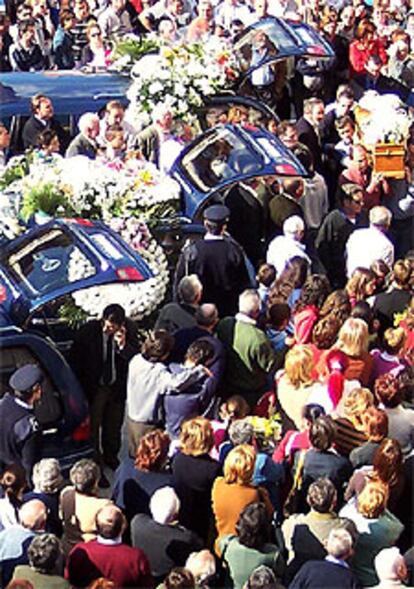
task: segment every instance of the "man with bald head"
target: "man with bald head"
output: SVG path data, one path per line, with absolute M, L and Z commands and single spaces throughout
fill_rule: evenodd
M 117 587 L 151 587 L 153 582 L 147 557 L 141 549 L 128 546 L 122 542 L 122 535 L 126 527 L 126 520 L 121 510 L 114 505 L 107 505 L 99 510 L 96 516 L 97 539 L 89 542 L 83 542 L 76 545 L 69 554 L 64 575 L 75 587 L 86 587 L 96 579 L 102 577 L 111 579 Z
M 33 538 L 36 534 L 44 532 L 47 518 L 47 509 L 44 503 L 36 498 L 22 505 L 19 514 L 20 523 L 12 526 L 0 532 L 0 586 L 5 587 L 11 579 L 16 566 L 29 563 L 28 554 L 28 549 Z

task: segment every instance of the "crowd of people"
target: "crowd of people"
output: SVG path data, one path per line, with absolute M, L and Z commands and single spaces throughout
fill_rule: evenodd
M 261 121 L 296 155 L 308 173 L 305 178 L 257 178 L 231 187 L 224 202 L 203 210 L 204 237 L 184 246 L 175 269 L 171 299 L 161 309 L 145 338 L 116 300 L 98 318 L 77 329 L 69 360 L 88 398 L 94 459 L 85 458 L 74 464 L 66 481 L 55 458 L 42 458 L 41 434 L 32 409 L 42 398 L 42 369 L 32 364 L 17 369 L 0 404 L 0 585 L 9 589 L 155 587 L 170 589 L 225 586 L 240 589 L 399 587 L 413 585 L 414 315 L 414 131 L 407 139 L 403 177 L 387 177 L 375 169 L 368 149 L 362 144 L 355 118 L 355 102 L 367 90 L 396 94 L 410 107 L 414 74 L 414 10 L 406 0 L 333 2 L 282 0 L 159 0 L 154 3 L 137 0 L 6 0 L 6 14 L 0 15 L 0 71 L 30 71 L 48 69 L 108 69 L 115 41 L 128 34 L 160 39 L 166 45 L 218 37 L 230 46 L 251 23 L 269 16 L 305 20 L 332 45 L 335 55 L 331 60 L 303 57 L 261 67 L 246 78 L 245 91 L 274 108 L 282 121 Z M 151 126 L 139 130 L 126 118 L 124 105 L 112 99 L 103 113 L 84 112 L 79 121 L 79 134 L 72 138 L 55 118 L 51 97 L 36 94 L 20 137 L 10 139 L 6 125 L 0 124 L 0 165 L 26 150 L 47 164 L 61 157 L 83 156 L 121 167 L 131 158 L 146 159 L 167 173 L 189 138 L 166 104 L 153 110 Z M 210 110 L 208 125 L 228 122 L 252 129 L 249 107 Z M 265 41 L 254 38 L 253 55 L 272 50 Z M 257 418 L 279 426 L 269 435 L 258 429 Z M 122 423 L 127 435 L 127 456 L 122 452 Z

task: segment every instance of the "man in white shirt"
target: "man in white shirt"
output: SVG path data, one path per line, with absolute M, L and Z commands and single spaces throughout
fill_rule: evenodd
M 273 239 L 269 245 L 267 253 L 267 262 L 275 267 L 278 277 L 291 259 L 295 257 L 302 257 L 310 264 L 311 261 L 306 252 L 305 244 L 301 243 L 304 236 L 305 230 L 305 225 L 303 219 L 298 216 L 294 215 L 285 220 L 283 227 L 283 235 Z
M 111 0 L 111 4 L 102 12 L 98 19 L 99 26 L 100 26 L 105 40 L 114 35 L 121 36 L 133 32 L 133 28 L 130 19 L 129 15 L 126 9 L 126 0 Z
M 353 232 L 349 238 L 346 245 L 347 273 L 349 278 L 352 274 L 357 267 L 369 268 L 374 261 L 381 260 L 391 268 L 394 262 L 394 246 L 386 235 L 391 223 L 392 215 L 390 211 L 384 206 L 374 206 L 369 213 L 369 220 L 370 224 L 368 228 L 358 229 Z

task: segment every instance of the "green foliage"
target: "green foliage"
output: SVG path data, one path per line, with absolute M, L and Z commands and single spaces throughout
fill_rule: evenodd
M 27 222 L 29 218 L 37 212 L 42 212 L 54 217 L 61 216 L 71 215 L 73 212 L 64 193 L 51 183 L 46 183 L 34 186 L 23 195 L 23 199 L 21 213 L 23 220 Z
M 15 181 L 24 178 L 28 173 L 28 166 L 27 162 L 24 158 L 23 160 L 17 162 L 13 165 L 7 168 L 4 172 L 0 179 L 0 191 L 4 190 Z
M 90 318 L 88 314 L 81 308 L 76 305 L 73 299 L 69 300 L 59 307 L 59 317 L 68 323 L 69 327 L 76 329 L 86 322 Z
M 141 40 L 126 39 L 119 41 L 116 45 L 113 52 L 114 61 L 125 56 L 129 56 L 132 62 L 138 61 L 142 56 L 148 53 L 159 51 L 159 42 L 155 40 L 151 40 L 142 38 Z

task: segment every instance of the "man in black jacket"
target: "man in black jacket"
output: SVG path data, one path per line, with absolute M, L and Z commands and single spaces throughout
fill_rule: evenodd
M 119 305 L 113 304 L 104 308 L 102 320 L 92 320 L 82 327 L 76 336 L 72 350 L 72 364 L 83 386 L 90 404 L 90 409 L 92 436 L 96 460 L 101 467 L 105 464 L 114 470 L 119 464 L 117 456 L 120 448 L 121 440 L 121 430 L 124 414 L 126 391 L 126 383 L 129 360 L 139 351 L 139 345 L 136 326 L 132 321 L 126 319 L 124 309 Z
M 47 129 L 53 130 L 57 132 L 59 139 L 61 153 L 63 153 L 68 143 L 68 135 L 61 126 L 54 118 L 54 111 L 52 101 L 46 95 L 38 94 L 32 97 L 31 102 L 32 115 L 24 125 L 22 138 L 23 140 L 23 145 L 25 149 L 36 147 L 38 146 L 38 139 L 40 134 Z

